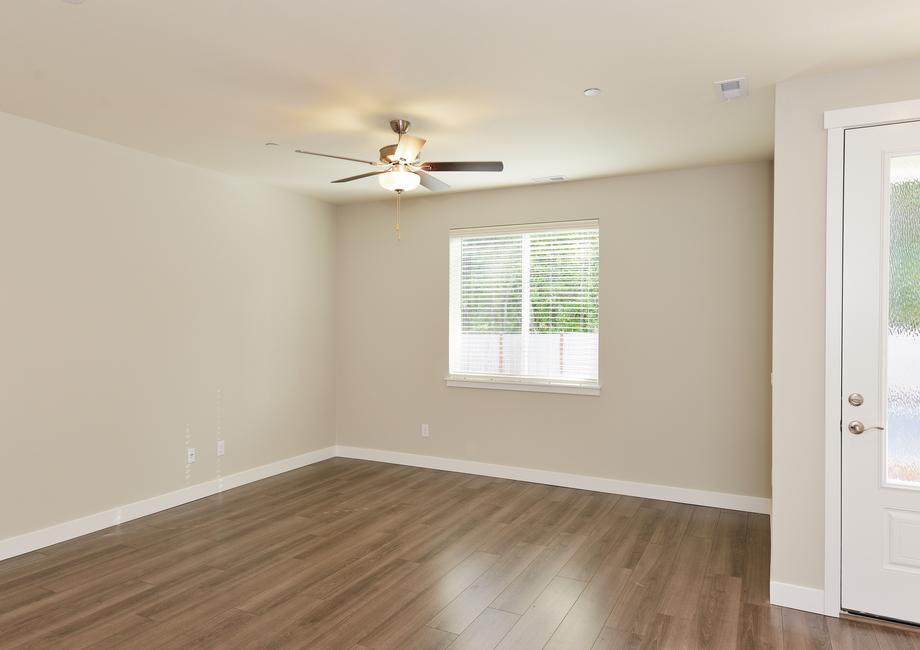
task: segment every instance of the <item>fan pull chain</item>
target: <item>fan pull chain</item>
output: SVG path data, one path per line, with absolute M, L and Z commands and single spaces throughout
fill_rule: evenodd
M 400 241 L 401 237 L 400 230 L 400 214 L 401 190 L 396 190 L 396 215 L 395 228 L 396 240 Z

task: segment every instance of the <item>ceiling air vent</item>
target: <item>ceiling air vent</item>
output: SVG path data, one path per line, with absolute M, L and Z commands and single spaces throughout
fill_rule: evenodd
M 558 175 L 556 176 L 536 177 L 531 180 L 535 183 L 549 183 L 562 182 L 567 180 L 565 176 Z
M 715 90 L 724 101 L 729 101 L 743 97 L 748 95 L 747 80 L 744 76 L 737 78 L 714 82 Z

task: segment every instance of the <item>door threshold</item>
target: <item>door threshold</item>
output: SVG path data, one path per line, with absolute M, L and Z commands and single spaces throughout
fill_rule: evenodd
M 915 634 L 920 634 L 920 623 L 916 623 L 859 612 L 846 610 L 841 610 L 840 618 L 851 621 L 867 623 L 873 625 L 895 629 Z

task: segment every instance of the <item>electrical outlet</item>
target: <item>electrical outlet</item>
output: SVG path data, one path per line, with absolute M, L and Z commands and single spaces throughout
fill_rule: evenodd
M 421 437 L 426 438 L 430 437 L 429 429 L 429 425 L 427 423 L 423 423 L 421 426 Z
M 196 462 L 197 456 L 197 452 L 195 447 L 189 447 L 185 450 L 187 451 L 187 464 L 191 464 Z
M 225 453 L 225 441 L 223 440 L 218 440 L 217 443 L 217 456 L 223 456 Z

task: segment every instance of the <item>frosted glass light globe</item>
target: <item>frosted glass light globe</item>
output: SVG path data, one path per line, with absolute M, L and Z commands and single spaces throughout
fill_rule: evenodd
M 419 186 L 421 180 L 419 176 L 411 171 L 399 170 L 393 170 L 382 174 L 378 177 L 380 185 L 385 189 L 391 191 L 410 191 Z

